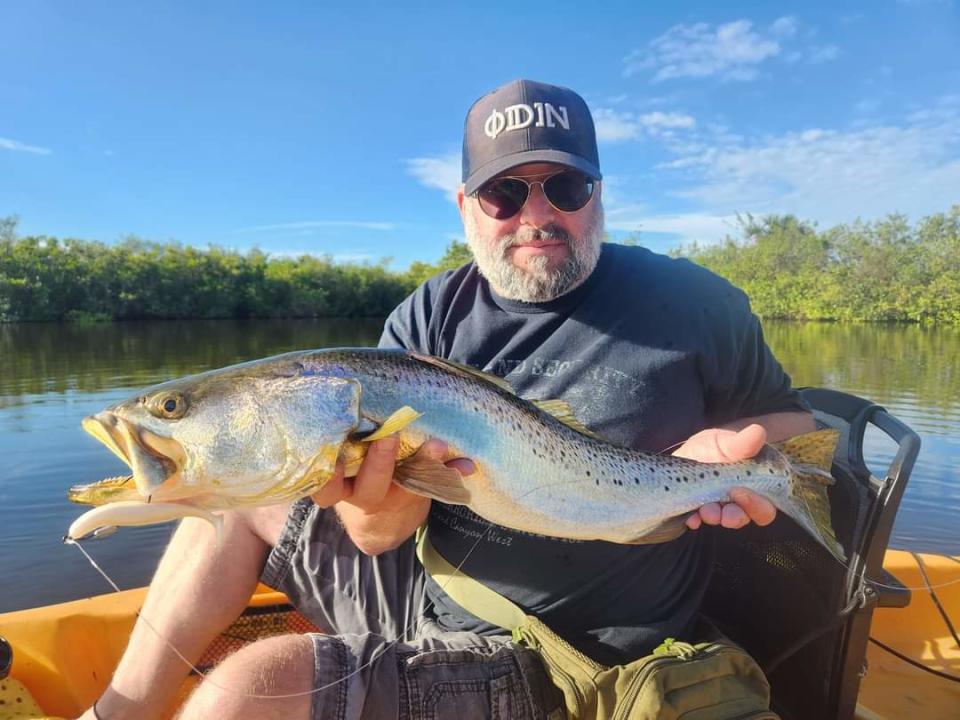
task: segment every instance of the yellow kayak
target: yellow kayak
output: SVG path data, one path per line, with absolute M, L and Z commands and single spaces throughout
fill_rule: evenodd
M 960 558 L 890 550 L 886 553 L 884 567 L 909 588 L 935 587 L 933 593 L 915 589 L 910 605 L 905 609 L 881 608 L 874 613 L 868 652 L 868 671 L 861 685 L 857 715 L 860 720 L 915 718 L 930 720 L 960 717 L 960 683 L 926 671 L 916 665 L 947 675 L 960 676 L 960 651 L 945 615 L 960 627 Z M 14 659 L 9 678 L 0 681 L 0 720 L 77 716 L 103 691 L 122 652 L 146 592 L 144 588 L 0 615 L 0 634 L 13 647 Z M 219 638 L 198 663 L 201 670 L 214 666 L 218 659 L 253 640 L 271 635 L 317 630 L 288 604 L 284 595 L 261 585 L 252 597 L 247 612 Z M 193 676 L 181 688 L 184 697 L 197 680 Z

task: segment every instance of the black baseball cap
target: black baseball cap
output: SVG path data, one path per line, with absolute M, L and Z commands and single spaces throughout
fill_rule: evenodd
M 575 168 L 597 180 L 601 179 L 594 123 L 585 101 L 575 92 L 566 88 L 522 79 L 506 84 L 477 100 L 470 108 L 465 121 L 462 161 L 462 178 L 466 195 L 471 195 L 489 179 L 517 165 L 535 162 L 552 162 Z

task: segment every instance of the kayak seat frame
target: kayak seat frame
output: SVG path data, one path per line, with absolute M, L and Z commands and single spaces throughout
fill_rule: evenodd
M 782 512 L 770 527 L 749 526 L 735 532 L 715 528 L 717 554 L 702 613 L 731 638 L 747 649 L 766 671 L 772 690 L 772 707 L 785 720 L 808 720 L 812 718 L 848 720 L 854 717 L 861 678 L 867 670 L 865 658 L 872 614 L 876 607 L 906 607 L 911 592 L 883 570 L 882 563 L 899 505 L 920 448 L 920 438 L 914 431 L 883 408 L 863 398 L 829 389 L 803 388 L 800 393 L 813 410 L 818 426 L 836 428 L 842 433 L 831 470 L 836 482 L 829 490 L 833 527 L 848 556 L 844 566 Z M 894 457 L 880 478 L 872 473 L 863 457 L 864 437 L 871 425 L 897 445 Z

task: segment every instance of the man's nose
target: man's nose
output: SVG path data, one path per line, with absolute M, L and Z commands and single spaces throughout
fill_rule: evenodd
M 546 198 L 541 184 L 537 183 L 531 186 L 527 200 L 522 209 L 521 214 L 520 222 L 537 228 L 541 228 L 555 221 L 555 210 Z

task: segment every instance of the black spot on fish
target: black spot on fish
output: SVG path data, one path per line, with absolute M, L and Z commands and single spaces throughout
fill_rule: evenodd
M 634 480 L 635 484 L 639 485 L 640 483 L 640 479 L 639 477 L 635 477 Z
M 752 472 L 749 470 L 746 471 L 746 476 L 751 476 Z
M 590 471 L 586 471 L 586 473 L 587 477 L 591 477 L 591 473 Z
M 713 470 L 713 475 L 717 477 L 719 476 L 719 471 L 715 470 Z
M 705 474 L 702 472 L 699 473 L 699 478 L 702 479 L 705 477 Z
M 669 492 L 670 488 L 668 485 L 664 485 L 664 487 L 665 491 Z
M 600 485 L 600 481 L 598 477 L 596 480 L 595 478 L 595 483 L 598 487 Z

